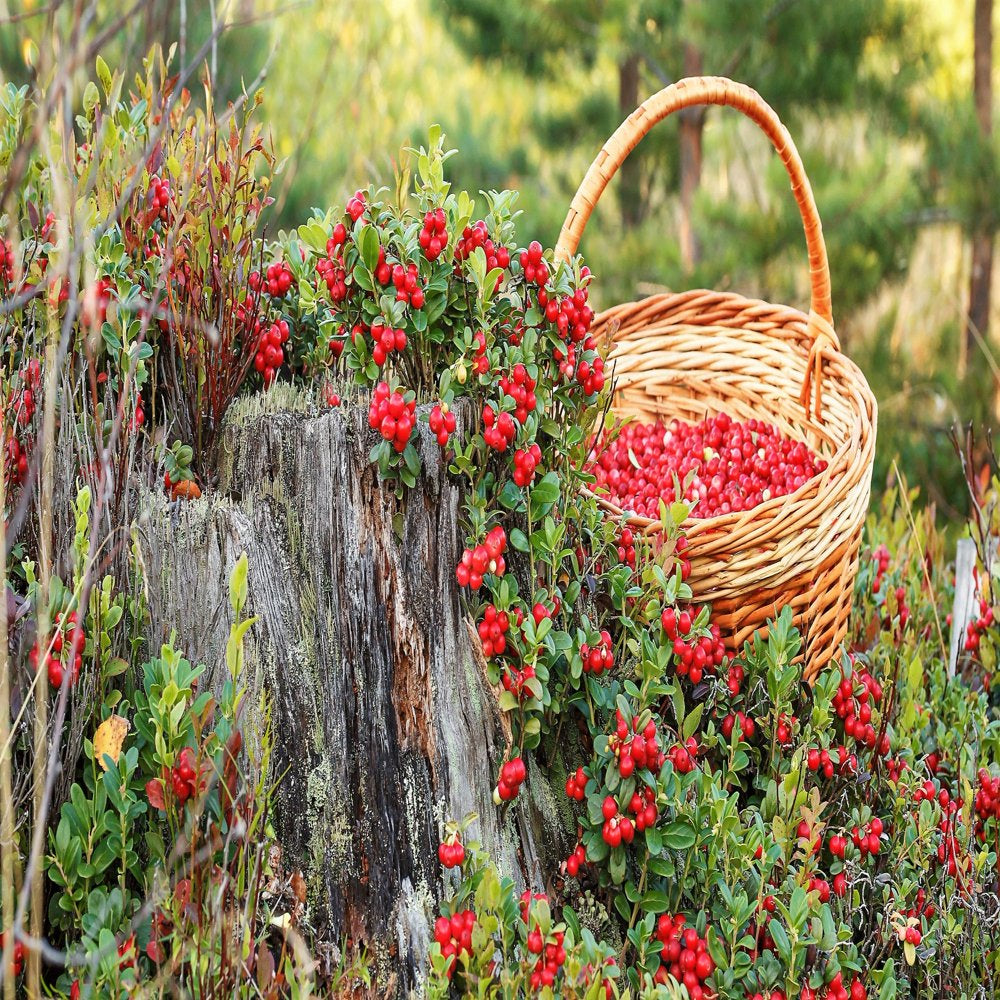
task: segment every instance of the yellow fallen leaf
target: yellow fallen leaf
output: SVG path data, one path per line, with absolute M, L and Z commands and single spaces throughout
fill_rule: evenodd
M 101 724 L 95 732 L 93 742 L 95 758 L 103 770 L 107 770 L 107 765 L 104 759 L 105 753 L 117 764 L 125 737 L 129 731 L 130 727 L 128 720 L 118 715 L 113 714 Z

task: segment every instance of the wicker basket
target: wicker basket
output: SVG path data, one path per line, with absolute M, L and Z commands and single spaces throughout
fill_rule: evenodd
M 574 198 L 557 246 L 557 257 L 572 256 L 601 193 L 631 150 L 654 125 L 675 111 L 694 105 L 713 104 L 735 107 L 757 123 L 774 144 L 788 172 L 803 221 L 810 264 L 811 314 L 734 294 L 703 290 L 658 295 L 605 310 L 594 321 L 597 339 L 609 338 L 616 412 L 646 421 L 676 418 L 692 422 L 723 411 L 739 421 L 755 417 L 776 425 L 786 436 L 806 441 L 828 461 L 827 469 L 790 495 L 769 500 L 746 512 L 687 520 L 685 527 L 692 566 L 690 581 L 696 599 L 713 604 L 713 618 L 722 628 L 731 652 L 788 603 L 804 638 L 805 675 L 811 682 L 835 655 L 846 633 L 863 523 L 869 500 L 876 427 L 876 402 L 859 368 L 841 353 L 832 321 L 828 259 L 813 195 L 794 144 L 772 109 L 752 89 L 723 78 L 691 78 L 672 85 L 647 100 L 619 127 L 592 164 Z M 634 531 L 655 532 L 659 522 L 632 515 L 628 519 Z M 620 515 L 621 509 L 601 498 L 608 510 Z

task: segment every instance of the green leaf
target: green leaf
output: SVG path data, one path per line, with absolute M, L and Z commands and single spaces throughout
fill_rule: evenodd
M 519 487 L 511 480 L 507 480 L 498 498 L 501 504 L 508 509 L 512 510 L 520 506 L 523 500 L 523 496 Z
M 678 818 L 664 828 L 663 835 L 664 842 L 667 847 L 676 850 L 685 850 L 694 845 L 697 835 L 692 823 L 687 818 Z
M 641 905 L 643 910 L 648 913 L 658 914 L 666 912 L 669 908 L 670 904 L 668 897 L 663 891 L 654 890 L 646 893 L 642 898 Z
M 371 278 L 367 271 L 362 266 L 358 265 L 352 270 L 352 277 L 355 284 L 364 290 L 370 292 L 374 290 Z
M 623 847 L 617 847 L 612 850 L 609 862 L 609 873 L 613 881 L 616 885 L 620 885 L 624 880 L 626 869 L 626 855 Z
M 104 59 L 99 54 L 96 59 L 96 70 L 98 78 L 104 90 L 106 97 L 110 97 L 113 85 L 113 77 Z
M 248 558 L 245 550 L 240 556 L 235 565 L 231 574 L 229 587 L 231 608 L 236 615 L 240 614 L 245 604 L 248 590 L 247 584 L 248 568 Z
M 553 503 L 558 500 L 560 493 L 560 487 L 558 475 L 554 472 L 548 472 L 531 490 L 530 499 L 533 506 Z
M 683 729 L 683 739 L 686 740 L 694 735 L 698 728 L 702 717 L 704 707 L 704 703 L 698 703 L 691 711 L 684 720 Z
M 83 106 L 86 113 L 89 116 L 99 102 L 99 92 L 97 86 L 91 81 L 86 84 L 83 96 Z
M 509 540 L 512 547 L 518 551 L 525 553 L 530 552 L 530 545 L 528 540 L 523 531 L 518 528 L 512 528 L 509 535 Z
M 773 919 L 768 924 L 769 931 L 777 949 L 779 956 L 786 962 L 790 954 L 791 946 L 786 930 L 779 920 Z
M 414 477 L 419 476 L 421 469 L 421 463 L 420 456 L 416 449 L 412 444 L 408 444 L 403 454 L 403 457 L 407 468 Z
M 502 711 L 509 712 L 516 711 L 518 707 L 518 700 L 512 692 L 504 690 L 500 693 L 499 700 L 499 706 Z
M 378 264 L 379 249 L 380 245 L 377 231 L 373 226 L 365 225 L 361 230 L 358 240 L 359 247 L 362 259 L 369 272 L 374 272 Z

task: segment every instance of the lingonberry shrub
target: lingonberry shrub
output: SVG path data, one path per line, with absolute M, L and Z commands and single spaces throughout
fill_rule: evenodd
M 603 385 L 602 362 L 587 331 L 593 314 L 587 304 L 589 273 L 577 261 L 557 266 L 537 241 L 517 248 L 513 191 L 488 193 L 479 218 L 475 201 L 464 192 L 453 193 L 443 174 L 448 156 L 439 130 L 433 129 L 427 146 L 413 151 L 417 182 L 411 200 L 401 206 L 381 189 L 358 190 L 341 213 L 327 211 L 283 239 L 282 252 L 299 279 L 281 306 L 293 330 L 315 339 L 308 363 L 342 367 L 358 384 L 372 389 L 384 383 L 418 406 L 404 418 L 404 433 L 385 436 L 393 428 L 380 413 L 377 429 L 385 441 L 372 450 L 381 471 L 412 487 L 420 467 L 415 437 L 424 425 L 453 459 L 455 470 L 480 486 L 486 481 L 531 487 L 564 411 L 578 409 L 577 398 L 594 402 Z M 468 421 L 461 420 L 455 408 L 463 397 L 471 397 Z M 566 371 L 567 348 L 572 350 L 576 366 Z
M 590 930 L 582 926 L 571 909 L 562 912 L 546 894 L 516 890 L 512 879 L 499 877 L 475 841 L 468 845 L 460 892 L 442 908 L 434 923 L 427 997 L 442 998 L 459 993 L 464 996 L 557 996 L 571 998 L 613 997 L 619 974 L 612 947 L 598 942 Z
M 135 994 L 143 982 L 163 978 L 198 993 L 223 987 L 234 995 L 249 982 L 277 991 L 296 982 L 295 962 L 285 954 L 284 935 L 274 933 L 270 918 L 275 906 L 283 908 L 291 927 L 302 917 L 305 885 L 300 873 L 284 873 L 278 854 L 260 849 L 273 838 L 268 826 L 267 731 L 259 748 L 245 748 L 240 723 L 243 712 L 243 639 L 253 620 L 241 617 L 247 598 L 247 563 L 244 555 L 234 567 L 229 599 L 235 620 L 225 652 L 229 677 L 215 696 L 199 689 L 204 667 L 191 664 L 169 644 L 143 666 L 138 686 L 131 689 L 119 660 L 98 665 L 98 689 L 104 692 L 93 737 L 85 740 L 85 763 L 49 837 L 46 867 L 52 890 L 49 926 L 76 943 L 59 986 L 71 996 L 117 998 Z M 102 636 L 120 619 L 122 603 L 106 600 L 111 580 L 99 590 L 95 628 Z M 265 876 L 293 886 L 292 899 L 268 901 L 260 894 Z M 257 913 L 249 919 L 238 917 L 249 899 Z M 132 725 L 116 712 L 127 704 Z
M 595 896 L 621 936 L 608 991 L 628 985 L 636 994 L 695 997 L 840 1000 L 883 996 L 933 997 L 942 982 L 993 981 L 987 956 L 1000 944 L 989 916 L 998 903 L 1000 736 L 991 688 L 996 626 L 985 610 L 993 606 L 987 578 L 981 571 L 974 623 L 980 644 L 966 649 L 963 630 L 964 680 L 950 680 L 938 608 L 951 599 L 947 567 L 926 557 L 941 545 L 928 516 L 913 517 L 908 499 L 892 499 L 870 529 L 872 545 L 862 553 L 849 646 L 809 687 L 801 681 L 801 642 L 787 608 L 731 662 L 709 652 L 715 642 L 708 609 L 693 609 L 676 560 L 670 576 L 659 566 L 613 560 L 598 574 L 584 554 L 591 589 L 606 594 L 575 649 L 592 656 L 592 634 L 620 635 L 610 669 L 597 672 L 576 666 L 586 694 L 542 715 L 540 745 L 559 761 L 550 728 L 565 711 L 582 716 L 584 732 L 576 753 L 562 750 L 567 767 L 559 780 L 573 814 L 571 847 L 551 881 L 567 929 L 589 912 Z M 482 609 L 481 634 L 493 645 L 489 664 L 517 665 L 519 633 L 566 613 L 547 596 L 537 616 L 512 601 L 513 582 L 502 580 Z M 705 670 L 695 679 L 676 638 L 705 639 Z M 501 995 L 498 984 L 516 962 L 499 960 L 484 995 Z M 451 990 L 483 996 L 483 980 L 451 978 Z M 610 525 L 607 544 L 617 552 L 622 527 Z M 464 870 L 459 896 L 469 891 L 471 872 Z M 900 585 L 905 588 L 906 621 L 901 623 Z M 532 996 L 542 982 L 528 980 L 525 992 Z M 505 701 L 516 720 L 517 702 Z

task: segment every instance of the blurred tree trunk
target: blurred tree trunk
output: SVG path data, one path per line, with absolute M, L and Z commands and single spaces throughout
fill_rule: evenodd
M 994 232 L 989 229 L 974 231 L 972 239 L 972 255 L 968 310 L 965 334 L 965 356 L 970 361 L 975 356 L 977 331 L 984 341 L 988 339 L 993 261 Z M 993 90 L 992 83 L 993 57 L 993 32 L 992 28 L 993 0 L 975 0 L 974 25 L 974 67 L 973 90 L 976 114 L 982 139 L 987 143 L 992 135 Z
M 693 229 L 692 217 L 694 198 L 700 185 L 702 164 L 702 140 L 705 118 L 705 109 L 701 107 L 684 109 L 680 114 L 680 201 L 679 240 L 681 261 L 684 272 L 689 275 L 700 260 L 700 245 Z M 687 42 L 684 47 L 684 75 L 688 77 L 700 75 L 702 71 L 702 59 L 700 51 L 691 44 Z
M 638 157 L 629 156 L 620 168 L 620 189 L 622 224 L 625 229 L 631 229 L 640 224 L 644 215 L 641 188 L 640 161 Z M 619 66 L 619 109 L 623 120 L 631 114 L 639 105 L 640 64 L 638 55 L 629 55 Z

